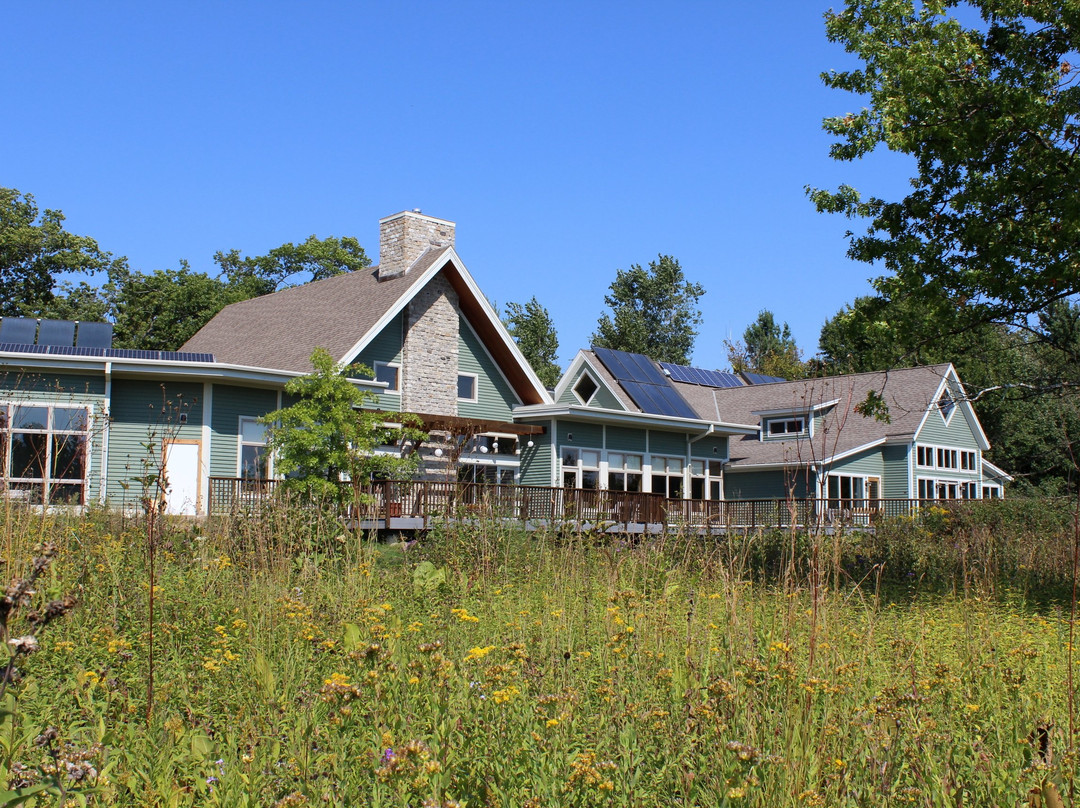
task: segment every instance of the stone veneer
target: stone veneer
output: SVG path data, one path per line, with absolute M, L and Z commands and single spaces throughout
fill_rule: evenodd
M 376 276 L 381 280 L 396 277 L 407 272 L 412 265 L 429 247 L 453 247 L 455 242 L 455 223 L 423 215 L 417 211 L 405 211 L 383 219 L 379 221 L 380 231 L 379 264 Z
M 443 275 L 439 273 L 409 302 L 406 313 L 406 328 L 402 353 L 402 410 L 409 412 L 445 415 L 457 415 L 457 377 L 458 373 L 459 297 Z

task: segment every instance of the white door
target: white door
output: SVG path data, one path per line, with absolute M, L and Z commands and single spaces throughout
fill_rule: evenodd
M 165 467 L 166 481 L 166 512 L 170 514 L 196 515 L 199 492 L 199 444 L 169 443 L 166 449 Z

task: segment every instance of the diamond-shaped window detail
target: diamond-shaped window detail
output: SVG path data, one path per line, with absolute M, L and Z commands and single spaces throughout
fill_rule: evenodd
M 588 405 L 590 401 L 599 388 L 597 384 L 588 373 L 583 373 L 581 377 L 574 387 L 573 390 L 575 394 L 583 404 Z
M 955 403 L 950 393 L 946 390 L 939 399 L 938 403 L 938 407 L 943 417 L 947 422 L 955 408 Z

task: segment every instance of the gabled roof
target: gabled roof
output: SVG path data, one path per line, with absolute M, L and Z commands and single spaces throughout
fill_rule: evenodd
M 187 342 L 182 350 L 213 353 L 219 362 L 308 373 L 312 370 L 310 357 L 315 347 L 324 347 L 337 362 L 351 362 L 436 274 L 442 272 L 459 296 L 461 311 L 489 351 L 521 400 L 527 404 L 551 403 L 548 394 L 452 247 L 428 248 L 404 274 L 379 281 L 376 267 L 348 273 L 228 305 Z
M 677 389 L 698 412 L 713 419 L 739 423 L 756 423 L 768 417 L 767 413 L 813 414 L 822 417 L 811 438 L 762 440 L 757 436 L 746 436 L 732 440 L 729 449 L 732 466 L 765 466 L 814 462 L 831 459 L 884 443 L 907 443 L 914 439 L 928 410 L 935 405 L 942 382 L 953 371 L 949 363 L 930 366 L 722 389 L 675 383 Z M 880 394 L 888 408 L 889 422 L 859 414 L 853 410 L 871 391 Z

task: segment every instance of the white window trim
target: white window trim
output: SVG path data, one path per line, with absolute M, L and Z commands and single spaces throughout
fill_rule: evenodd
M 238 416 L 238 420 L 236 466 L 236 475 L 238 479 L 242 476 L 243 462 L 242 458 L 244 445 L 262 445 L 267 451 L 267 479 L 274 479 L 274 461 L 273 454 L 269 452 L 269 447 L 268 442 L 264 440 L 263 444 L 257 444 L 250 442 L 245 442 L 243 436 L 243 425 L 245 421 L 249 421 L 258 423 L 258 416 Z
M 761 432 L 761 440 L 785 440 L 811 436 L 811 431 L 813 419 L 802 414 L 795 415 L 777 416 L 769 417 L 763 420 Z M 802 427 L 800 431 L 796 432 L 786 432 L 782 434 L 771 435 L 771 424 L 775 422 L 785 422 L 797 420 L 802 421 Z
M 385 394 L 396 395 L 400 395 L 402 379 L 401 376 L 401 363 L 391 362 L 373 361 L 373 378 L 377 380 L 378 376 L 378 369 L 381 367 L 395 368 L 397 371 L 396 377 L 398 385 L 394 388 L 387 387 L 383 392 Z
M 932 444 L 919 442 L 915 444 L 914 459 L 914 465 L 917 470 L 937 470 L 952 473 L 969 474 L 973 477 L 982 478 L 981 467 L 982 458 L 980 450 L 940 444 Z M 937 464 L 937 453 L 939 449 L 949 451 L 955 451 L 957 455 L 957 467 L 945 467 Z M 923 465 L 918 462 L 918 448 L 923 448 L 929 451 L 932 465 Z M 964 469 L 962 465 L 964 453 L 973 454 L 974 460 L 971 468 Z M 964 481 L 970 481 L 969 477 Z
M 456 383 L 459 384 L 462 377 L 471 378 L 473 381 L 472 390 L 473 388 L 473 397 L 469 398 L 457 397 L 457 402 L 470 403 L 478 403 L 479 391 L 479 378 L 478 374 L 458 371 L 457 376 Z
M 34 434 L 57 435 L 85 435 L 86 445 L 84 476 L 81 482 L 83 489 L 83 503 L 78 508 L 90 503 L 90 493 L 95 412 L 93 403 L 78 401 L 44 401 L 12 398 L 0 400 L 0 407 L 14 406 L 43 407 L 49 409 L 48 424 L 46 430 L 31 430 Z M 85 409 L 87 416 L 86 431 L 52 429 L 54 408 L 69 409 Z M 0 455 L 0 480 L 4 485 L 5 493 L 9 484 L 13 483 L 36 482 L 36 478 L 15 478 L 9 476 L 11 452 L 9 444 L 6 454 Z M 27 431 L 15 428 L 9 422 L 2 431 L 8 433 Z M 42 479 L 42 484 L 47 486 L 49 481 L 59 479 L 50 477 L 47 473 Z M 48 472 L 51 464 L 48 453 L 43 471 Z M 77 481 L 68 481 L 67 484 L 78 485 Z M 51 454 L 51 441 L 47 451 Z M 46 507 L 56 507 L 50 502 Z M 61 479 L 58 484 L 66 484 Z
M 965 486 L 974 485 L 976 494 L 975 500 L 981 498 L 983 484 L 980 480 L 972 478 L 928 476 L 921 476 L 916 479 L 916 484 L 914 492 L 916 499 L 925 499 L 918 496 L 918 492 L 919 482 L 926 481 L 930 483 L 936 494 L 929 499 L 938 499 L 936 492 L 938 485 L 956 485 L 958 493 Z M 957 501 L 973 498 L 957 497 Z
M 599 392 L 601 386 L 598 380 L 585 368 L 571 388 L 571 391 L 581 404 L 585 406 L 589 406 Z M 594 384 L 594 389 L 591 395 L 586 400 L 581 396 L 577 388 L 586 377 Z
M 935 406 L 942 418 L 946 426 L 950 425 L 953 417 L 959 408 L 959 403 L 952 393 L 947 384 L 945 388 L 935 404 Z M 950 404 L 948 415 L 942 410 L 941 401 L 946 397 L 948 397 Z

